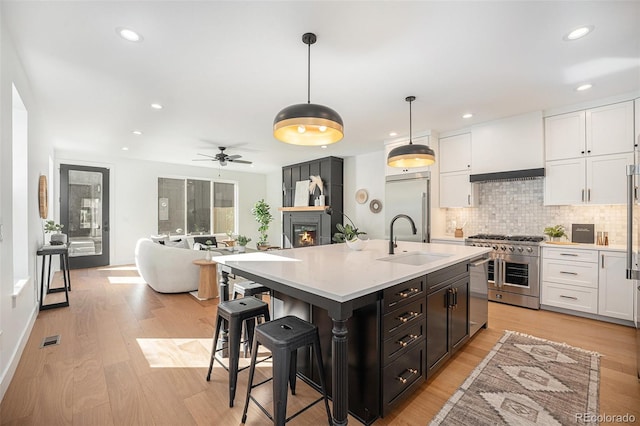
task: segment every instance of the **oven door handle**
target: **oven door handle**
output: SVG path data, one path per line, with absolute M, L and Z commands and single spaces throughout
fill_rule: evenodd
M 506 282 L 506 263 L 504 259 L 501 259 L 501 288 Z

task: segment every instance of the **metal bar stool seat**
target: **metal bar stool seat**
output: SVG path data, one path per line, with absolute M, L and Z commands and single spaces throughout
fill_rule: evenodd
M 255 324 L 258 318 L 261 317 L 268 322 L 270 318 L 268 304 L 254 297 L 248 297 L 219 303 L 217 311 L 217 317 L 212 350 L 209 368 L 206 380 L 210 381 L 214 360 L 229 372 L 229 406 L 233 407 L 237 384 L 237 373 L 249 367 L 239 368 L 239 357 L 241 343 L 242 325 L 244 324 L 250 339 L 253 339 Z M 225 321 L 228 323 L 228 346 L 216 350 L 221 328 L 223 328 Z M 216 357 L 216 353 L 225 349 L 229 349 L 229 364 L 228 368 Z
M 258 283 L 251 281 L 243 281 L 241 282 L 234 283 L 233 299 L 237 299 L 239 294 L 243 297 L 247 297 L 252 296 L 259 295 L 261 300 L 263 293 L 269 293 L 270 289 Z
M 242 424 L 246 422 L 249 401 L 252 400 L 277 426 L 281 426 L 320 401 L 324 400 L 329 425 L 333 423 L 329 407 L 324 377 L 325 377 L 318 331 L 316 326 L 295 316 L 286 316 L 275 320 L 258 325 L 255 330 L 252 348 L 252 355 L 249 373 L 249 381 L 242 419 Z M 288 387 L 290 387 L 292 395 L 295 395 L 295 388 L 297 360 L 297 349 L 308 346 L 312 346 L 319 374 L 322 394 L 319 398 L 286 419 L 286 412 Z M 258 348 L 261 344 L 272 352 L 273 373 L 271 378 L 255 385 L 253 383 Z M 269 381 L 273 381 L 273 395 L 274 415 L 270 415 L 267 411 L 251 394 L 252 389 Z

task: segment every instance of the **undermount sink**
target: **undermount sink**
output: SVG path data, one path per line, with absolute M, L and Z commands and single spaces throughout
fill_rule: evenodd
M 416 251 L 417 252 L 410 252 L 402 253 L 391 255 L 387 257 L 378 259 L 378 260 L 392 262 L 418 266 L 427 264 L 432 262 L 439 261 L 452 255 L 450 254 Z

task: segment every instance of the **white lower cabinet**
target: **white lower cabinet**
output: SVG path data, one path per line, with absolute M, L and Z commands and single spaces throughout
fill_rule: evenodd
M 574 249 L 568 248 L 556 248 L 544 247 L 542 257 L 542 271 L 541 304 L 561 308 L 629 321 L 633 320 L 633 303 L 634 289 L 633 282 L 626 279 L 625 253 L 616 251 Z
M 625 253 L 606 251 L 599 251 L 600 260 L 599 277 L 599 291 L 598 314 L 620 319 L 633 321 L 633 309 L 634 285 L 633 281 L 626 279 L 626 260 Z
M 597 252 L 578 250 L 570 250 L 550 248 L 543 248 L 543 263 L 541 304 L 595 314 L 598 314 L 598 273 Z

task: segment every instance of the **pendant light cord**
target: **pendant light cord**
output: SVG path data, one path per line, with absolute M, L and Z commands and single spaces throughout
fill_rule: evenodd
M 311 44 L 308 44 L 308 104 L 310 104 L 310 54 Z
M 411 146 L 412 142 L 412 100 L 409 101 L 410 109 L 410 141 L 409 143 Z

